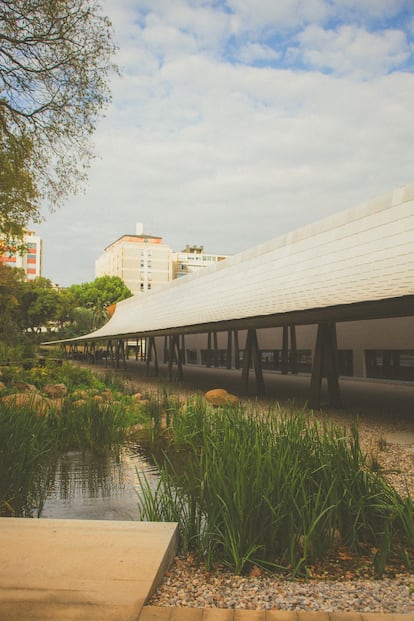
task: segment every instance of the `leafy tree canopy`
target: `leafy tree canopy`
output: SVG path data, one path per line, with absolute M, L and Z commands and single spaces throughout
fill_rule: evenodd
M 40 202 L 45 199 L 51 208 L 59 206 L 67 195 L 76 191 L 85 179 L 86 171 L 92 157 L 90 138 L 100 114 L 110 100 L 108 77 L 115 68 L 110 60 L 115 50 L 112 40 L 111 25 L 107 17 L 103 16 L 98 0 L 0 0 L 0 170 L 0 233 L 21 234 L 25 225 L 40 218 Z
M 93 328 L 99 327 L 109 319 L 108 307 L 133 295 L 121 278 L 117 276 L 104 275 L 95 279 L 94 281 L 77 285 L 72 285 L 69 289 L 75 300 L 80 307 L 92 309 L 94 315 L 94 323 Z

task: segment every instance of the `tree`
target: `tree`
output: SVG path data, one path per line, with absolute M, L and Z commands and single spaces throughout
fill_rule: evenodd
M 69 289 L 80 307 L 88 308 L 93 310 L 95 319 L 95 328 L 103 324 L 109 317 L 107 309 L 111 305 L 132 296 L 132 293 L 120 277 L 114 276 L 104 275 L 91 282 L 78 285 L 72 285 Z
M 33 280 L 23 283 L 20 301 L 20 320 L 22 328 L 35 334 L 42 328 L 46 328 L 51 324 L 55 323 L 60 309 L 60 294 L 49 279 L 42 277 L 38 277 Z
M 20 305 L 20 294 L 24 278 L 24 274 L 23 270 L 9 267 L 0 262 L 0 314 L 1 318 L 0 325 L 0 341 L 9 344 L 16 340 L 19 330 L 18 320 L 17 318 Z
M 12 160 L 0 179 L 7 182 L 0 190 L 0 231 L 7 228 L 8 221 L 16 224 L 20 233 L 30 219 L 40 219 L 40 201 L 47 199 L 50 209 L 59 206 L 67 195 L 76 191 L 85 178 L 92 156 L 90 137 L 95 129 L 97 119 L 110 100 L 108 77 L 115 68 L 110 59 L 115 50 L 111 37 L 111 25 L 107 17 L 103 16 L 98 0 L 0 0 L 0 158 L 4 163 L 12 153 Z M 15 204 L 21 199 L 21 215 L 16 218 Z

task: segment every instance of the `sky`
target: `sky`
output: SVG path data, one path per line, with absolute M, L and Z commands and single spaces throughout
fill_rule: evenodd
M 43 275 L 62 286 L 94 280 L 95 261 L 109 244 L 125 234 L 135 234 L 136 223 L 144 224 L 144 233 L 160 236 L 176 252 L 190 244 L 203 245 L 206 252 L 231 255 L 378 196 L 414 181 L 414 0 L 102 0 L 103 11 L 112 20 L 120 75 L 111 78 L 112 102 L 93 137 L 96 153 L 85 189 L 52 214 L 45 211 L 45 222 L 34 227 L 44 244 Z

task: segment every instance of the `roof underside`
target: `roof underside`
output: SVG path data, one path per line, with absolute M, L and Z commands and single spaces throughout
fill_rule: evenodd
M 414 314 L 414 183 L 382 197 L 310 225 L 224 260 L 207 269 L 188 275 L 148 294 L 135 296 L 119 303 L 113 316 L 106 325 L 94 333 L 69 340 L 73 342 L 145 335 L 203 332 L 217 330 L 269 327 L 291 323 L 302 324 L 328 320 L 344 321 L 410 315 Z

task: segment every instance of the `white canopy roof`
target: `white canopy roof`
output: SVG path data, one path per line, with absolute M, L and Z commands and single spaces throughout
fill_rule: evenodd
M 145 295 L 137 295 L 118 304 L 115 313 L 108 323 L 96 332 L 73 340 L 81 340 L 138 335 L 179 332 L 204 332 L 218 326 L 222 329 L 233 326 L 247 327 L 249 319 L 255 325 L 281 325 L 280 321 L 294 313 L 298 323 L 309 323 L 306 311 L 341 307 L 414 295 L 414 183 L 386 195 L 297 230 L 224 260 L 212 267 L 186 276 Z M 414 314 L 414 305 L 410 313 L 405 310 L 404 314 Z

